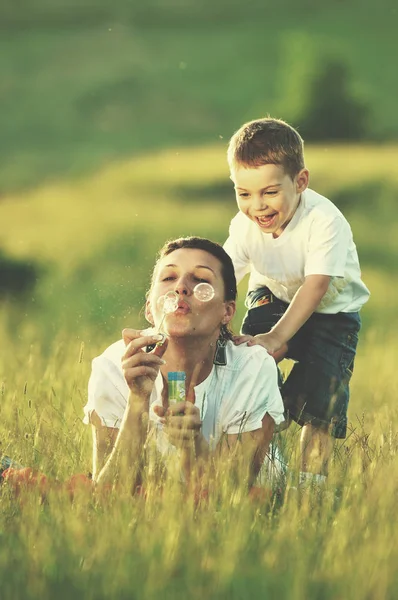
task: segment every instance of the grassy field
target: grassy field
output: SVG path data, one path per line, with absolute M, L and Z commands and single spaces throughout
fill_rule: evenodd
M 397 317 L 394 291 L 398 284 L 395 260 L 398 248 L 395 200 L 398 187 L 397 146 L 309 146 L 306 154 L 314 188 L 335 200 L 350 220 L 362 260 L 363 276 L 373 295 L 363 311 L 364 328 L 353 377 L 349 437 L 337 445 L 330 475 L 330 489 L 339 492 L 306 498 L 300 503 L 293 493 L 274 504 L 249 502 L 242 490 L 231 491 L 225 483 L 206 505 L 195 509 L 171 483 L 161 493 L 153 486 L 146 502 L 115 492 L 106 498 L 93 498 L 82 490 L 71 503 L 67 492 L 54 490 L 43 505 L 37 491 L 15 499 L 4 486 L 0 491 L 0 596 L 2 600 L 68 598 L 101 599 L 206 597 L 229 600 L 250 598 L 393 600 L 398 594 L 395 518 L 398 489 L 398 432 L 396 342 Z M 0 360 L 0 451 L 61 481 L 90 469 L 90 433 L 81 421 L 91 358 L 119 336 L 122 326 L 144 323 L 140 311 L 156 251 L 166 238 L 181 234 L 200 234 L 223 242 L 235 206 L 226 168 L 223 144 L 190 149 L 180 148 L 117 163 L 71 183 L 52 183 L 4 197 L 0 207 L 2 245 L 9 255 L 36 261 L 43 269 L 37 288 L 25 301 L 4 303 L 0 310 L 0 329 L 3 349 Z M 297 445 L 299 431 L 293 427 L 281 436 L 292 469 L 298 460 Z M 244 286 L 241 287 L 237 328 L 243 313 Z

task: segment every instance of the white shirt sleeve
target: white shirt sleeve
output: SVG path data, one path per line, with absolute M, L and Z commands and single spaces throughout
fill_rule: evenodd
M 95 410 L 104 425 L 108 427 L 119 428 L 122 420 L 127 403 L 128 393 L 128 386 L 124 379 L 121 369 L 105 356 L 101 355 L 93 360 L 92 365 L 92 370 L 88 386 L 88 401 L 84 409 L 85 416 L 83 422 L 89 424 L 90 413 Z
M 235 274 L 238 283 L 242 280 L 245 275 L 251 271 L 251 261 L 241 242 L 239 241 L 243 233 L 239 228 L 242 224 L 239 225 L 239 219 L 236 218 L 241 215 L 237 215 L 231 222 L 229 232 L 229 236 L 224 245 L 224 249 L 230 256 L 234 266 Z
M 305 276 L 314 274 L 338 277 L 344 277 L 348 252 L 352 237 L 351 230 L 346 220 L 339 216 L 325 216 L 321 219 L 315 219 L 312 225 L 308 245 L 308 253 L 305 265 Z
M 245 360 L 239 365 L 239 369 L 235 374 L 234 379 L 228 391 L 228 397 L 224 400 L 220 416 L 220 422 L 223 432 L 229 434 L 237 434 L 261 429 L 263 416 L 268 413 L 278 425 L 284 420 L 284 411 L 283 402 L 278 387 L 277 368 L 274 359 L 260 346 L 252 347 L 253 352 L 245 353 Z

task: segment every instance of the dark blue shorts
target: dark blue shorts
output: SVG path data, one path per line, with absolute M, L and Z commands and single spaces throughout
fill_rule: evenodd
M 309 319 L 288 343 L 288 351 L 286 357 L 296 361 L 291 371 L 282 385 L 281 391 L 287 415 L 301 425 L 309 423 L 318 426 L 330 427 L 331 435 L 336 438 L 345 438 L 347 427 L 347 411 L 349 399 L 349 383 L 353 370 L 359 331 L 361 324 L 359 313 L 349 313 L 325 314 L 313 313 Z M 268 288 L 263 287 L 249 293 L 246 299 L 247 311 L 241 328 L 242 334 L 255 335 L 268 332 L 278 321 L 289 305 L 275 297 Z

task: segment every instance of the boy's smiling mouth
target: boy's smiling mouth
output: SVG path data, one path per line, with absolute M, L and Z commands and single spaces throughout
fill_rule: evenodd
M 255 215 L 255 220 L 261 228 L 268 228 L 272 226 L 276 220 L 277 212 L 268 215 L 256 216 Z

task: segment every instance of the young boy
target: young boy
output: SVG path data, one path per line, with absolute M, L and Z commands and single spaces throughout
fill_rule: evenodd
M 244 124 L 231 138 L 228 150 L 228 159 L 232 181 L 235 187 L 239 213 L 233 218 L 225 248 L 232 258 L 238 282 L 250 271 L 249 289 L 246 299 L 247 312 L 242 327 L 243 336 L 237 338 L 236 343 L 260 344 L 278 361 L 285 356 L 296 361 L 281 389 L 287 415 L 302 426 L 300 485 L 325 481 L 334 438 L 345 438 L 347 426 L 347 409 L 349 397 L 349 381 L 352 373 L 360 325 L 359 310 L 369 297 L 369 291 L 362 281 L 357 253 L 349 224 L 340 211 L 329 200 L 308 188 L 309 173 L 304 164 L 303 140 L 295 129 L 281 120 L 266 118 Z

